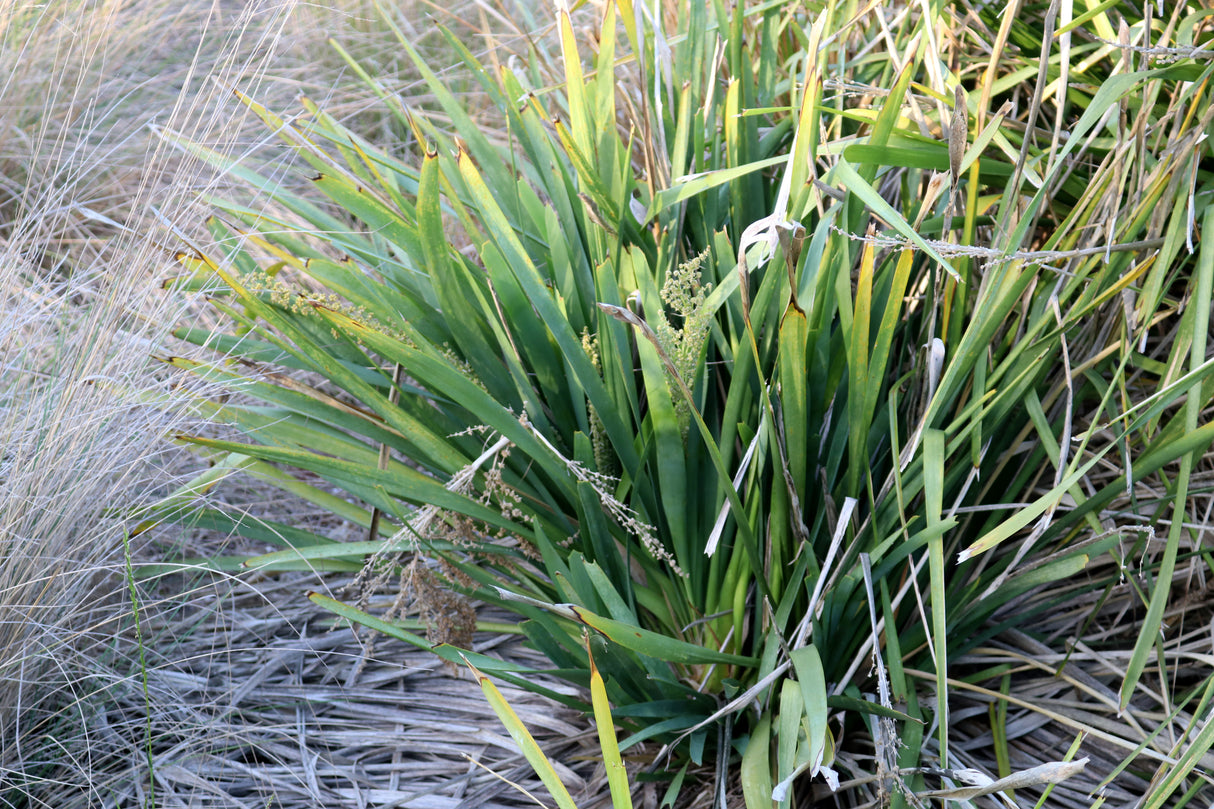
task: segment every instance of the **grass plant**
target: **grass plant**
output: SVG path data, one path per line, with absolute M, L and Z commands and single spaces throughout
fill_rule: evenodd
M 585 38 L 562 7 L 551 43 L 535 40 L 525 60 L 482 64 L 452 35 L 447 43 L 494 105 L 495 127 L 486 129 L 419 54 L 396 16 L 400 47 L 428 83 L 425 103 L 379 93 L 405 142 L 386 146 L 352 131 L 311 98 L 290 118 L 246 93 L 239 97 L 311 169 L 307 191 L 185 135 L 169 139 L 272 201 L 273 207 L 218 195 L 208 243 L 188 239 L 179 286 L 212 291 L 223 328 L 179 328 L 179 337 L 220 352 L 214 361 L 171 357 L 170 363 L 246 398 L 199 399 L 198 413 L 244 430 L 247 442 L 183 435 L 205 459 L 260 476 L 329 508 L 366 532 L 357 542 L 164 502 L 156 518 L 209 521 L 286 547 L 258 558 L 201 560 L 221 569 L 365 571 L 366 589 L 399 580 L 399 603 L 435 614 L 435 575 L 459 593 L 509 608 L 558 674 L 595 691 L 596 671 L 631 746 L 653 739 L 676 768 L 714 761 L 721 788 L 739 784 L 747 807 L 801 805 L 838 788 L 845 803 L 905 805 L 956 794 L 960 768 L 982 769 L 1018 791 L 1082 806 L 1084 790 L 1131 772 L 1148 807 L 1176 805 L 1208 795 L 1210 675 L 1182 664 L 1187 646 L 1167 639 L 1179 581 L 1204 581 L 1211 561 L 1202 545 L 1214 383 L 1207 342 L 1214 249 L 1201 243 L 1209 197 L 1210 68 L 1204 15 L 1123 4 L 1026 6 L 834 3 L 692 4 L 670 16 L 624 0 L 601 6 Z M 458 661 L 468 627 L 458 606 L 436 617 L 425 639 L 351 604 L 316 594 L 318 605 Z M 1016 689 L 1037 660 L 1125 720 L 1047 709 Z M 993 728 L 987 749 L 953 739 L 976 697 Z M 1048 722 L 1075 732 L 1050 758 L 1023 727 Z M 476 668 L 523 686 L 533 674 L 480 655 Z M 1101 644 L 1130 615 L 1134 634 L 1114 650 Z M 377 80 L 351 55 L 351 70 Z
M 213 172 L 167 147 L 151 126 L 173 126 L 207 142 L 241 152 L 247 161 L 273 169 L 275 158 L 261 129 L 225 108 L 232 83 L 287 103 L 302 76 L 359 127 L 373 129 L 390 119 L 360 110 L 370 95 L 349 79 L 341 57 L 313 58 L 334 30 L 372 48 L 377 34 L 365 4 L 346 0 L 322 15 L 314 5 L 291 3 L 212 4 L 138 0 L 57 0 L 51 3 L 6 3 L 0 9 L 0 248 L 4 272 L 0 287 L 0 678 L 0 804 L 13 807 L 151 805 L 166 782 L 153 782 L 149 756 L 207 733 L 206 725 L 184 723 L 171 675 L 174 662 L 149 646 L 179 642 L 155 633 L 193 592 L 177 593 L 166 603 L 144 585 L 127 590 L 125 537 L 132 526 L 114 507 L 157 499 L 184 475 L 180 454 L 165 450 L 164 434 L 195 424 L 151 354 L 169 350 L 171 325 L 199 313 L 195 302 L 165 292 L 160 286 L 173 261 L 162 223 L 199 221 L 197 194 L 216 186 Z M 130 553 L 139 561 L 147 536 L 132 539 Z M 383 65 L 380 74 L 389 83 L 392 65 Z M 132 624 L 137 599 L 141 632 Z M 148 407 L 149 397 L 168 407 Z

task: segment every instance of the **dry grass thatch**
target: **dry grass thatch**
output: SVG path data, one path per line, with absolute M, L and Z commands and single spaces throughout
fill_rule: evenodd
M 153 783 L 156 806 L 275 807 L 351 806 L 494 807 L 534 805 L 518 788 L 543 791 L 507 735 L 488 713 L 479 687 L 470 676 L 453 676 L 434 656 L 386 639 L 365 646 L 346 628 L 317 615 L 302 593 L 317 581 L 294 577 L 248 584 L 224 580 L 194 587 L 186 604 L 177 597 L 144 608 L 158 617 L 143 626 L 152 640 L 145 649 L 146 692 L 138 659 L 117 657 L 97 667 L 95 692 L 74 711 L 91 760 L 88 769 L 105 777 L 71 793 L 48 784 L 30 792 L 54 806 L 147 806 Z M 504 686 L 517 711 L 559 757 L 580 749 L 584 726 L 576 713 Z M 529 664 L 539 660 L 512 636 L 486 633 L 476 639 L 476 649 Z M 594 760 L 584 758 L 563 771 L 568 783 L 591 795 L 602 785 Z
M 247 120 L 230 100 L 233 87 L 285 108 L 302 92 L 315 95 L 371 136 L 388 122 L 326 41 L 335 35 L 361 58 L 383 55 L 373 66 L 386 86 L 401 88 L 411 81 L 383 44 L 390 39 L 369 0 L 328 3 L 59 0 L 51 4 L 0 4 L 0 260 L 5 268 L 0 288 L 0 771 L 0 806 L 138 806 L 155 805 L 263 805 L 275 794 L 279 805 L 356 805 L 370 794 L 382 806 L 414 792 L 432 790 L 434 807 L 494 793 L 496 780 L 478 771 L 446 784 L 470 766 L 460 753 L 507 768 L 510 756 L 473 683 L 454 679 L 413 655 L 375 661 L 347 688 L 343 671 L 354 666 L 350 632 L 324 634 L 325 654 L 304 662 L 301 651 L 312 647 L 300 609 L 275 604 L 291 586 L 273 583 L 258 595 L 234 580 L 163 600 L 136 598 L 126 582 L 130 555 L 138 558 L 155 533 L 129 541 L 124 508 L 162 496 L 187 469 L 163 440 L 187 416 L 171 414 L 174 390 L 150 357 L 176 351 L 168 331 L 193 313 L 192 302 L 161 291 L 177 248 L 164 226 L 192 233 L 207 211 L 200 197 L 224 181 L 157 138 L 153 127 L 171 128 L 260 165 L 286 165 L 259 122 Z M 396 688 L 442 700 L 443 712 L 385 711 L 409 702 Z M 432 41 L 433 26 L 419 25 L 418 42 Z M 346 764 L 355 779 L 329 777 Z M 390 741 L 402 720 L 409 733 Z M 551 720 L 564 738 L 572 726 Z

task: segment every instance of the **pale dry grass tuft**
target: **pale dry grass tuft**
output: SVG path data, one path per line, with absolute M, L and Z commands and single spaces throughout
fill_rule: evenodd
M 0 806 L 148 805 L 149 788 L 181 796 L 172 772 L 149 775 L 147 745 L 188 748 L 192 737 L 209 732 L 214 722 L 199 722 L 201 707 L 183 704 L 180 675 L 171 663 L 179 641 L 168 615 L 192 598 L 223 602 L 224 587 L 140 604 L 138 632 L 127 582 L 125 509 L 164 494 L 182 468 L 163 439 L 188 416 L 173 407 L 175 391 L 150 357 L 181 351 L 170 339 L 170 329 L 193 316 L 192 301 L 161 290 L 164 279 L 176 273 L 168 227 L 195 233 L 205 213 L 199 196 L 224 181 L 156 138 L 154 127 L 168 127 L 260 165 L 285 165 L 285 156 L 268 145 L 261 123 L 244 119 L 229 95 L 233 87 L 284 108 L 302 91 L 334 101 L 370 135 L 387 125 L 326 43 L 334 35 L 354 51 L 388 53 L 375 43 L 387 38 L 369 0 L 327 3 L 148 0 L 58 0 L 44 4 L 0 3 L 0 387 Z M 402 87 L 400 64 L 375 64 L 386 86 Z

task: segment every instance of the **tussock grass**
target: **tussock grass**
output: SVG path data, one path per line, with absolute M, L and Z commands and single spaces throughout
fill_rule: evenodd
M 166 746 L 222 745 L 202 703 L 189 706 L 176 653 L 191 627 L 171 624 L 171 616 L 192 598 L 223 599 L 224 584 L 161 599 L 152 588 L 127 589 L 128 553 L 137 558 L 154 533 L 127 540 L 132 524 L 116 512 L 160 496 L 189 468 L 163 438 L 190 420 L 172 383 L 150 358 L 182 351 L 167 340 L 171 326 L 203 316 L 193 300 L 161 289 L 179 245 L 168 231 L 189 233 L 201 217 L 200 197 L 227 182 L 158 138 L 155 127 L 174 128 L 286 177 L 282 154 L 228 102 L 235 86 L 285 105 L 303 90 L 327 99 L 360 131 L 384 133 L 387 116 L 369 110 L 371 95 L 326 43 L 334 35 L 362 53 L 388 53 L 370 1 L 326 3 L 56 0 L 48 4 L 7 3 L 0 7 L 0 303 L 0 801 L 4 806 L 152 805 L 152 790 L 164 790 L 188 802 L 201 781 L 152 781 L 148 758 Z M 391 59 L 376 67 L 385 86 L 399 90 L 409 80 Z

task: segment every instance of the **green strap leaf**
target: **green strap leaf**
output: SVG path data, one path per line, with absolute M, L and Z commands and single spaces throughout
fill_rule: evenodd
M 759 662 L 756 658 L 726 653 L 682 641 L 641 628 L 598 615 L 576 605 L 566 605 L 576 620 L 599 632 L 613 642 L 627 649 L 671 663 L 692 664 L 720 664 L 753 667 Z

